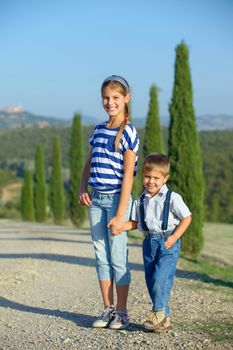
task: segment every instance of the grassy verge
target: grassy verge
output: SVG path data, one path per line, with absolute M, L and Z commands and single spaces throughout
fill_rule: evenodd
M 232 322 L 229 318 L 228 320 L 221 321 L 209 320 L 200 322 L 185 324 L 177 324 L 177 327 L 183 330 L 183 331 L 198 332 L 204 332 L 208 334 L 212 339 L 213 341 L 220 342 L 232 342 L 233 340 L 233 330 L 232 332 L 233 326 Z
M 198 281 L 195 285 L 196 288 L 205 289 L 208 282 L 208 289 L 215 290 L 224 287 L 224 294 L 232 295 L 233 281 L 233 275 L 231 266 L 222 266 L 215 262 L 208 259 L 201 258 L 197 260 L 190 260 L 182 258 L 179 261 L 178 266 L 181 268 L 180 273 L 183 273 L 189 276 L 189 278 Z M 192 284 L 192 288 L 194 287 Z
M 205 258 L 201 258 L 197 260 L 190 260 L 182 258 L 180 260 L 180 264 L 182 268 L 188 271 L 194 271 L 198 273 L 202 276 L 201 280 L 204 282 L 208 282 L 215 281 L 216 286 L 217 285 L 221 285 L 221 281 L 226 281 L 225 286 L 233 287 L 233 271 L 231 266 L 222 266 L 216 262 L 212 261 L 209 259 Z
M 233 224 L 213 223 L 205 223 L 203 232 L 204 236 L 204 245 L 202 253 L 203 256 L 209 258 L 207 259 L 215 260 L 220 263 L 233 266 L 233 253 L 232 255 L 233 247 Z

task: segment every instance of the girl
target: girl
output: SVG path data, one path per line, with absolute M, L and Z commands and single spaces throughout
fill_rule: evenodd
M 128 263 L 127 232 L 122 232 L 124 223 L 129 217 L 132 203 L 131 192 L 137 165 L 139 141 L 135 127 L 129 121 L 129 111 L 128 104 L 130 100 L 129 84 L 125 79 L 119 76 L 113 75 L 104 80 L 101 90 L 103 108 L 108 114 L 108 120 L 96 126 L 90 139 L 91 151 L 83 172 L 78 200 L 80 204 L 89 206 L 89 214 L 92 238 L 96 257 L 96 267 L 104 305 L 104 310 L 94 322 L 92 327 L 108 327 L 114 329 L 125 329 L 129 324 L 129 319 L 126 308 L 129 286 L 131 279 Z M 114 307 L 113 293 L 113 285 L 115 281 L 117 302 Z M 92 186 L 92 193 L 88 193 L 88 185 Z M 114 229 L 114 234 L 110 231 Z

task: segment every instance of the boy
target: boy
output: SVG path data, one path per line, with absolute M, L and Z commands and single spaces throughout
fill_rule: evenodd
M 169 305 L 168 305 L 176 269 L 176 264 L 179 257 L 180 249 L 180 238 L 191 222 L 191 213 L 180 195 L 168 189 L 166 185 L 169 175 L 170 162 L 166 156 L 162 154 L 152 154 L 144 159 L 142 174 L 145 190 L 139 198 L 135 201 L 132 209 L 131 220 L 125 223 L 124 230 L 129 230 L 137 228 L 145 234 L 143 245 L 143 255 L 146 283 L 152 303 L 152 310 L 148 313 L 146 322 L 143 324 L 146 329 L 158 332 L 163 331 L 167 331 L 171 329 L 170 314 Z

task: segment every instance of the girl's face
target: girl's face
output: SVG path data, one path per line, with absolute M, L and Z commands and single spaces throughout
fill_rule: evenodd
M 102 102 L 104 110 L 107 112 L 110 117 L 114 117 L 121 116 L 121 114 L 124 118 L 125 104 L 130 101 L 130 95 L 129 93 L 125 96 L 121 94 L 118 90 L 118 89 L 107 86 L 103 91 L 102 96 Z

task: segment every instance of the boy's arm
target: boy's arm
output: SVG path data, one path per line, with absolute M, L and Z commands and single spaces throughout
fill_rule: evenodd
M 186 230 L 190 224 L 192 219 L 191 215 L 190 215 L 180 221 L 179 225 L 176 228 L 176 229 L 172 235 L 168 236 L 167 240 L 166 240 L 165 244 L 164 244 L 167 249 L 171 248 L 175 243 L 183 234 Z
M 125 222 L 123 226 L 123 231 L 128 231 L 132 230 L 137 229 L 137 221 L 132 220 L 128 220 L 130 221 Z M 115 235 L 119 234 L 118 229 L 117 229 L 113 227 L 111 227 L 111 231 L 113 235 Z
M 131 220 L 129 221 L 124 223 L 124 231 L 127 231 L 137 229 L 137 221 Z

